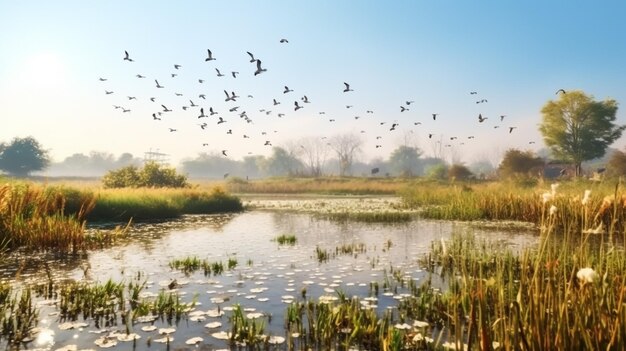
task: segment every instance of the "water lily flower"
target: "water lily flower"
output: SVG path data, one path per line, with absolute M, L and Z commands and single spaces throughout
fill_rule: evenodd
M 587 267 L 586 268 L 582 268 L 578 271 L 576 275 L 580 282 L 585 283 L 593 283 L 599 279 L 599 275 L 598 274 L 593 268 Z
M 591 190 L 585 190 L 583 198 L 581 201 L 583 206 L 586 206 L 589 200 L 591 194 Z
M 557 210 L 557 207 L 554 205 L 553 204 L 550 208 L 549 213 L 551 216 L 556 214 Z

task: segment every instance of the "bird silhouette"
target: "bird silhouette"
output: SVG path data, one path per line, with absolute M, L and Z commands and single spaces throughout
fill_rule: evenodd
M 177 130 L 178 129 L 170 128 L 169 127 L 169 131 L 172 132 L 176 132 Z
M 273 105 L 277 105 L 281 103 L 279 102 L 275 99 L 273 99 Z
M 178 68 L 179 70 L 182 66 L 178 64 L 174 64 L 174 68 L 178 70 Z
M 414 101 L 406 101 L 406 105 L 411 105 L 409 104 L 414 103 Z
M 254 56 L 251 52 L 247 51 L 247 54 L 250 56 L 251 60 L 250 58 L 250 63 L 254 63 L 256 60 L 254 57 Z
M 268 139 L 266 142 L 265 140 L 264 146 L 271 146 L 272 145 L 270 141 Z
M 307 96 L 305 95 L 300 99 L 305 103 L 310 103 L 310 102 Z
M 371 114 L 373 114 L 373 111 L 371 110 L 367 110 L 366 113 Z
M 129 109 L 122 108 L 122 112 L 124 113 L 128 113 L 132 111 Z
M 433 120 L 436 120 L 436 118 L 438 115 L 438 113 L 433 113 L 432 116 Z
M 193 104 L 195 103 L 191 100 L 189 100 L 190 102 L 190 106 L 192 107 L 196 107 L 199 105 Z
M 346 92 L 355 91 L 351 89 L 350 90 L 350 85 L 348 83 L 344 82 L 343 84 L 345 85 L 345 89 L 343 90 L 344 94 Z
M 236 79 L 236 75 L 240 73 L 239 72 L 233 71 L 231 73 L 234 79 L 235 77 Z
M 226 152 L 227 152 L 227 150 L 223 150 L 221 151 L 222 155 L 227 157 L 228 156 Z
M 181 93 L 175 93 L 175 95 L 181 97 L 179 96 L 183 96 L 183 94 Z
M 295 106 L 294 111 L 296 111 L 302 108 L 304 108 L 298 104 L 298 101 L 295 101 L 294 104 Z
M 219 121 L 216 123 L 219 124 L 226 123 L 226 119 L 225 121 L 222 117 L 219 117 Z
M 171 76 L 172 78 L 177 77 L 178 74 L 174 73 L 171 73 Z
M 158 81 L 158 80 L 155 79 L 156 87 L 159 88 L 164 88 L 164 86 L 161 86 Z
M 217 76 L 219 77 L 223 77 L 224 76 L 220 71 L 219 69 L 215 68 L 216 72 L 217 72 Z
M 432 139 L 433 134 L 427 134 L 429 135 L 429 139 Z
M 206 99 L 206 95 L 204 94 L 200 94 L 199 97 L 200 98 L 204 99 L 205 101 Z
M 500 121 L 504 121 L 502 120 L 507 116 L 505 115 L 500 115 Z
M 125 51 L 125 57 L 122 59 L 130 62 L 134 62 L 134 60 L 129 57 L 129 55 L 128 51 Z
M 169 109 L 164 105 L 162 104 L 161 106 L 163 107 L 163 112 L 170 112 L 173 111 Z
M 236 101 L 233 93 L 232 97 L 226 90 L 224 90 L 225 96 L 226 94 L 226 100 L 225 98 L 226 103 L 228 101 Z
M 209 111 L 211 116 L 217 114 L 219 113 L 217 112 L 215 112 L 211 106 L 209 109 Z
M 99 80 L 100 81 L 107 81 L 107 79 L 105 78 L 100 77 Z
M 240 106 L 236 106 L 231 108 L 230 107 L 229 112 L 236 112 L 239 107 Z
M 559 89 L 558 91 L 557 89 L 556 95 L 560 94 L 558 93 L 566 94 L 566 91 L 563 89 Z
M 160 120 L 162 119 L 158 117 L 157 118 L 156 113 L 154 113 L 152 114 L 153 120 Z
M 289 89 L 289 88 L 288 86 L 284 86 L 284 90 L 283 93 L 285 94 L 291 92 L 293 92 L 293 90 Z
M 258 60 L 256 60 L 257 69 L 254 74 L 255 76 L 262 73 L 267 71 L 267 69 L 265 69 L 261 68 L 261 60 L 256 59 Z
M 136 77 L 139 78 L 145 78 L 147 77 L 140 74 L 137 74 Z
M 202 79 L 198 79 L 198 81 L 200 84 L 204 83 L 204 80 Z
M 408 111 L 409 109 L 403 106 L 400 106 L 400 111 L 403 112 Z
M 217 60 L 213 57 L 212 53 L 210 49 L 207 49 L 208 55 L 209 56 L 205 59 L 205 63 L 207 61 Z
M 515 127 L 509 127 L 509 134 L 511 134 L 514 129 L 518 127 L 513 126 Z
M 487 119 L 489 118 L 487 117 L 482 117 L 482 114 L 479 114 L 478 119 L 480 124 L 481 123 L 483 122 Z
M 155 99 L 155 97 L 150 97 L 150 101 L 153 102 L 155 102 L 156 97 Z
M 288 43 L 290 42 L 286 39 L 280 39 L 280 43 Z
M 202 107 L 200 110 L 201 113 L 200 116 L 197 117 L 200 118 L 208 117 L 209 116 L 205 115 L 204 110 Z
M 475 95 L 478 93 L 475 91 L 471 91 L 470 93 L 471 95 Z
M 115 93 L 113 91 L 109 91 L 105 90 L 105 94 L 108 95 Z
M 133 96 L 127 96 L 128 100 L 137 100 L 137 98 Z

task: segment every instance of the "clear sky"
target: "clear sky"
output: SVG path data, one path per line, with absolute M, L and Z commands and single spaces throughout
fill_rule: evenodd
M 626 4 L 622 1 L 366 1 L 58 1 L 0 1 L 0 142 L 31 135 L 39 140 L 57 162 L 74 153 L 88 153 L 93 150 L 114 153 L 130 152 L 138 156 L 151 149 L 169 153 L 173 162 L 202 153 L 228 150 L 228 157 L 239 159 L 249 153 L 269 155 L 272 147 L 264 145 L 267 140 L 276 147 L 304 137 L 328 138 L 341 133 L 356 133 L 364 139 L 362 160 L 388 156 L 392 150 L 407 140 L 431 155 L 436 141 L 451 145 L 447 150 L 469 163 L 480 158 L 494 159 L 509 147 L 535 150 L 544 147 L 537 129 L 541 108 L 560 89 L 581 89 L 599 99 L 613 98 L 622 103 L 626 100 Z M 255 76 L 256 66 L 245 51 L 251 51 L 267 71 Z M 228 111 L 237 105 L 253 121 L 247 124 L 237 113 Z M 216 110 L 220 114 L 198 119 L 200 108 Z M 224 90 L 238 94 L 237 102 L 225 102 Z M 152 114 L 163 110 L 161 103 L 172 109 L 153 121 Z M 618 110 L 618 124 L 626 123 L 624 109 Z M 206 63 L 207 49 L 217 59 Z M 125 49 L 135 62 L 123 61 Z M 612 146 L 623 148 L 626 136 Z M 489 119 L 478 124 L 478 113 Z M 294 112 L 294 100 L 304 107 Z M 346 81 L 354 91 L 343 92 Z M 285 84 L 295 91 L 283 94 Z M 307 95 L 311 103 L 302 103 L 302 95 Z M 131 110 L 125 114 L 113 104 Z M 226 76 L 217 77 L 215 67 Z M 218 125 L 218 116 L 228 121 Z M 155 78 L 164 88 L 156 88 Z

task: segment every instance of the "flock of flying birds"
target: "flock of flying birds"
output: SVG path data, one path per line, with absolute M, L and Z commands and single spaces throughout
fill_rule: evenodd
M 195 117 L 194 121 L 201 130 L 215 130 L 210 124 L 217 125 L 223 133 L 234 135 L 238 134 L 245 139 L 257 140 L 259 146 L 273 146 L 267 132 L 259 130 L 258 126 L 248 129 L 254 132 L 247 134 L 232 129 L 233 123 L 226 123 L 234 118 L 238 118 L 246 124 L 254 124 L 254 121 L 242 106 L 243 99 L 234 91 L 223 90 L 223 101 L 229 104 L 228 112 L 221 113 L 207 103 L 207 94 L 200 93 L 190 97 L 178 92 L 169 92 L 185 103 L 181 106 L 167 105 L 154 96 L 147 98 L 154 107 L 151 117 L 155 123 L 161 122 L 181 109 L 189 113 L 195 111 Z M 307 95 L 298 96 L 286 84 L 282 90 L 282 98 L 273 98 L 268 107 L 258 110 L 258 113 L 270 116 L 273 108 L 278 110 L 282 105 L 281 112 L 276 113 L 277 118 L 283 118 L 289 113 L 296 113 L 312 102 Z M 464 145 L 463 139 L 471 140 L 475 138 L 472 134 L 460 139 L 456 136 L 440 136 L 434 139 L 435 133 L 426 133 L 430 139 L 444 147 L 451 147 L 455 145 Z M 383 131 L 393 132 L 400 124 L 396 121 L 381 121 L 377 122 L 380 128 L 376 130 L 375 149 L 382 148 Z M 239 76 L 239 71 L 222 72 L 214 63 L 218 60 L 211 50 L 207 48 L 207 55 L 204 59 L 205 63 L 213 68 L 218 78 L 231 76 L 234 80 Z M 246 51 L 252 68 L 249 73 L 254 76 L 264 74 L 269 71 L 253 53 Z M 167 91 L 166 82 L 161 78 L 151 78 L 154 82 L 154 89 L 160 91 Z M 415 101 L 405 100 L 399 107 L 399 113 L 408 112 Z M 173 64 L 174 71 L 169 78 L 174 79 L 185 69 L 179 64 Z M 134 59 L 129 52 L 125 50 L 122 61 L 129 64 L 136 64 Z M 475 103 L 480 104 L 488 103 L 488 99 L 478 98 L 478 92 L 471 90 L 470 95 L 476 98 Z M 114 104 L 113 107 L 123 113 L 130 113 L 132 108 Z M 346 94 L 354 91 L 349 83 L 343 82 L 342 92 Z M 286 108 L 287 103 L 283 104 L 278 99 L 284 100 L 289 98 L 293 99 L 293 108 Z M 476 122 L 481 124 L 489 119 L 479 112 Z M 139 99 L 135 96 L 127 96 L 125 101 L 130 104 Z M 436 121 L 443 116 L 438 113 L 432 113 L 432 120 Z M 494 119 L 502 123 L 505 121 L 506 115 L 500 115 Z M 228 157 L 228 148 L 220 148 L 223 156 Z M 518 127 L 514 126 L 508 126 L 508 134 L 512 133 Z M 149 79 L 141 74 L 135 74 L 136 79 Z M 170 133 L 178 132 L 177 128 L 167 127 Z M 105 95 L 113 95 L 114 91 L 105 89 Z M 367 115 L 374 115 L 374 111 L 370 109 L 365 111 Z M 288 44 L 288 39 L 281 39 L 280 44 Z M 99 77 L 99 81 L 107 82 L 108 78 Z M 206 79 L 198 78 L 198 83 L 203 84 Z M 416 121 L 412 126 L 419 126 L 422 122 Z M 352 109 L 354 105 L 345 105 L 346 109 Z M 318 115 L 325 115 L 325 111 L 318 111 Z M 501 125 L 493 125 L 493 129 L 499 129 Z M 253 95 L 247 95 L 247 99 L 254 99 Z M 359 120 L 361 116 L 353 116 L 354 120 Z M 329 118 L 328 122 L 335 122 L 335 118 Z M 557 93 L 566 93 L 562 88 Z M 209 146 L 209 143 L 203 142 L 203 146 Z M 208 99 L 218 99 L 215 95 Z M 360 133 L 366 133 L 365 129 Z M 328 139 L 323 135 L 322 139 Z M 535 141 L 529 141 L 530 145 Z M 254 153 L 250 150 L 248 154 Z

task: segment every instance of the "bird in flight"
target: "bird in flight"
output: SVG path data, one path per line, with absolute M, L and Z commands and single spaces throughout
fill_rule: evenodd
M 254 56 L 251 52 L 247 51 L 247 54 L 251 57 L 250 62 L 251 63 L 253 63 L 257 60 L 254 57 Z
M 171 73 L 171 77 L 173 78 L 177 76 L 179 74 L 173 73 Z
M 215 112 L 211 106 L 209 109 L 210 115 L 214 115 L 219 113 L 217 112 Z
M 273 99 L 273 105 L 277 105 L 281 103 L 279 102 L 275 99 Z
M 566 94 L 566 91 L 563 89 L 559 89 L 558 91 L 557 89 L 556 95 L 560 94 L 558 93 Z
M 105 78 L 100 77 L 99 80 L 100 81 L 107 81 L 107 79 Z
M 485 117 L 482 117 L 482 114 L 479 114 L 478 119 L 480 124 L 481 123 L 483 122 L 487 119 L 489 118 Z
M 307 96 L 305 95 L 300 99 L 305 103 L 310 103 L 310 102 Z
M 366 113 L 371 114 L 373 114 L 373 111 L 371 110 L 367 110 Z
M 535 142 L 534 141 L 530 141 L 529 144 L 535 144 Z
M 150 101 L 153 102 L 155 102 L 156 97 L 155 99 L 155 97 L 150 97 Z
M 213 57 L 212 53 L 210 49 L 207 49 L 208 55 L 209 56 L 205 59 L 205 63 L 207 61 L 217 60 Z
M 304 108 L 298 104 L 298 101 L 295 101 L 294 104 L 295 106 L 294 111 L 296 111 L 302 108 Z
M 427 134 L 429 135 L 429 139 L 432 139 L 433 134 L 429 134 L 431 133 Z
M 409 109 L 403 106 L 400 106 L 401 112 L 404 112 L 409 110 Z
M 239 72 L 233 71 L 231 73 L 234 79 L 235 77 L 236 79 L 236 75 L 240 73 Z
M 157 118 L 156 113 L 154 113 L 152 114 L 153 120 L 160 120 L 162 119 L 158 117 Z
M 231 108 L 230 107 L 229 112 L 236 112 L 239 107 L 240 106 L 236 106 Z
M 509 134 L 513 132 L 512 131 L 516 128 L 518 127 L 509 127 Z
M 190 102 L 190 106 L 192 107 L 196 107 L 199 105 L 193 104 L 195 103 L 191 100 L 189 100 Z
M 200 110 L 201 113 L 199 117 L 198 115 L 198 118 L 208 117 L 209 116 L 205 115 L 204 110 L 202 107 Z
M 406 105 L 411 105 L 409 104 L 414 103 L 414 101 L 406 101 Z
M 163 108 L 164 109 L 163 112 L 170 112 L 173 110 L 168 109 L 165 105 L 161 105 Z
M 134 62 L 134 60 L 129 57 L 129 55 L 128 51 L 125 51 L 125 57 L 122 59 L 130 62 Z
M 137 100 L 137 98 L 133 96 L 127 96 L 128 100 Z
M 108 95 L 115 93 L 113 91 L 109 91 L 105 90 L 105 94 Z
M 177 130 L 178 129 L 170 128 L 169 127 L 169 131 L 172 132 L 176 132 Z
M 344 88 L 343 92 L 348 92 L 353 91 L 355 90 L 350 89 L 350 85 L 348 83 L 344 82 L 343 84 L 345 85 L 345 90 Z
M 504 121 L 502 120 L 507 116 L 505 115 L 500 115 L 500 121 Z
M 438 115 L 438 113 L 434 113 L 432 114 L 433 120 L 436 120 L 436 118 Z
M 223 77 L 224 75 L 218 70 L 220 69 L 215 68 L 216 72 L 217 72 L 217 76 L 219 77 Z
M 131 112 L 131 110 L 129 109 L 122 108 L 122 112 L 125 113 Z
M 271 146 L 272 145 L 270 141 L 268 139 L 266 142 L 265 140 L 264 146 Z
M 287 39 L 280 39 L 280 43 L 289 43 Z
M 146 77 L 140 74 L 137 74 L 136 77 L 139 78 L 146 78 Z
M 256 59 L 257 69 L 254 74 L 255 76 L 259 74 L 267 71 L 267 69 L 265 69 L 261 68 L 261 60 Z
M 156 87 L 159 88 L 164 88 L 164 86 L 161 86 L 158 81 L 158 80 L 155 79 Z
M 349 109 L 353 107 L 353 105 L 346 105 L 346 108 Z
M 176 64 L 174 64 L 174 68 L 178 70 L 178 69 L 182 67 L 182 65 Z
M 198 81 L 200 84 L 204 83 L 204 80 L 202 79 L 198 79 Z
M 471 95 L 475 95 L 478 93 L 475 91 L 471 91 L 470 93 Z
M 225 89 L 224 92 L 226 94 L 226 98 L 225 101 L 236 101 L 235 99 L 235 95 L 233 91 L 232 97 L 230 94 L 229 96 L 229 94 Z
M 222 117 L 219 117 L 219 121 L 216 123 L 219 124 L 226 123 L 226 119 L 225 121 Z
M 200 98 L 204 99 L 205 101 L 206 99 L 206 95 L 204 94 L 200 94 L 199 97 Z
M 227 150 L 223 150 L 221 151 L 222 155 L 227 157 L 228 156 L 226 152 L 227 152 Z
M 291 92 L 293 92 L 293 90 L 289 89 L 288 86 L 284 86 L 285 89 L 284 89 L 283 93 L 285 94 Z

